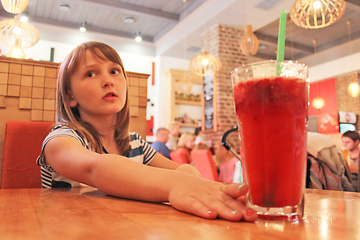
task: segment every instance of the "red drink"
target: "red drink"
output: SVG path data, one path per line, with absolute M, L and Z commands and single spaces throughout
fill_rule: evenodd
M 307 114 L 308 104 L 307 100 L 308 90 L 308 84 L 304 79 L 283 77 L 268 77 L 270 78 L 252 79 L 238 82 L 234 87 L 234 96 L 236 112 L 238 118 L 241 140 L 242 157 L 245 170 L 245 176 L 250 188 L 250 203 L 263 207 L 276 207 L 295 206 L 300 204 L 305 184 L 306 164 L 306 152 Z

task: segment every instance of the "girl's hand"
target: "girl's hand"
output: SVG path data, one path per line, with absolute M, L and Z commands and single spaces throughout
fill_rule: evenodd
M 189 178 L 184 179 L 173 187 L 170 192 L 169 199 L 170 202 L 173 207 L 180 211 L 186 212 L 208 219 L 214 219 L 218 217 L 226 220 L 235 221 L 246 220 L 244 221 L 252 222 L 257 219 L 257 215 L 255 211 L 245 206 L 243 202 L 239 198 L 243 197 L 248 192 L 248 186 L 244 184 L 229 184 L 225 185 L 221 183 L 208 180 L 201 178 L 195 178 L 189 176 Z
M 191 174 L 195 176 L 201 176 L 200 172 L 194 167 L 188 164 L 183 164 L 179 166 L 176 170 L 177 171 L 185 172 Z

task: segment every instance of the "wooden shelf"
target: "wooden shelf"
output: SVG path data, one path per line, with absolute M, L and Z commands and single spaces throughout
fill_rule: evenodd
M 198 124 L 184 123 L 180 123 L 180 126 L 183 127 L 192 127 L 196 128 L 197 127 L 202 127 Z
M 201 101 L 197 101 L 185 100 L 181 100 L 175 99 L 175 104 L 183 104 L 192 105 L 201 106 Z

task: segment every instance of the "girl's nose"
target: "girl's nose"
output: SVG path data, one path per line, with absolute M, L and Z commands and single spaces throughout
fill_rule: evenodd
M 102 86 L 105 87 L 113 86 L 114 82 L 112 78 L 109 76 L 105 76 L 102 83 Z

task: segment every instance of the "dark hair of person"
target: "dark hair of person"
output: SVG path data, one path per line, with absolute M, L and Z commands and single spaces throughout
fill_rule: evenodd
M 347 132 L 343 133 L 342 137 L 347 137 L 351 139 L 355 142 L 358 140 L 360 141 L 360 135 L 357 131 L 353 131 L 349 130 L 350 131 L 345 131 Z

